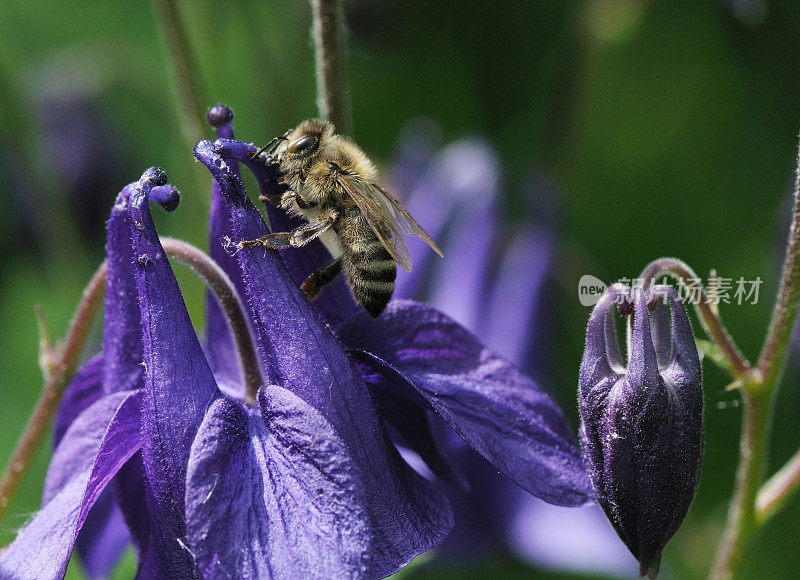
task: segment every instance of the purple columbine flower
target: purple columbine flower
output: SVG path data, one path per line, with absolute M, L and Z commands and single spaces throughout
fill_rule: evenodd
M 140 577 L 383 577 L 397 570 L 418 554 L 442 543 L 453 522 L 446 498 L 404 462 L 390 442 L 375 404 L 387 403 L 409 413 L 397 420 L 408 425 L 425 408 L 436 410 L 466 441 L 531 492 L 560 505 L 581 505 L 591 491 L 577 451 L 560 410 L 509 363 L 480 344 L 475 337 L 437 311 L 418 303 L 397 301 L 376 321 L 358 310 L 341 280 L 327 287 L 313 306 L 304 298 L 297 281 L 327 258 L 320 244 L 280 253 L 258 249 L 228 254 L 222 240 L 255 239 L 268 230 L 247 196 L 233 160 L 248 161 L 256 147 L 222 138 L 216 144 L 200 141 L 194 153 L 215 176 L 210 223 L 212 257 L 229 279 L 245 309 L 256 348 L 257 370 L 237 361 L 237 332 L 227 327 L 227 319 L 215 302 L 209 302 L 205 345 L 197 338 L 149 212 L 148 199 L 174 206 L 175 193 L 153 169 L 121 193 L 108 224 L 108 285 L 103 359 L 84 369 L 69 388 L 61 421 L 67 426 L 50 466 L 43 509 L 0 558 L 2 575 L 62 576 L 79 531 L 103 491 L 112 488 L 113 500 L 96 525 L 114 528 L 121 512 L 137 552 Z M 232 137 L 230 110 L 216 106 L 208 115 L 221 137 Z M 271 189 L 267 167 L 253 166 L 254 173 L 266 193 Z M 270 216 L 273 227 L 283 229 L 288 218 L 276 213 Z M 254 375 L 260 376 L 256 397 L 246 396 Z
M 598 500 L 620 537 L 640 563 L 640 574 L 655 578 L 658 572 L 662 550 L 685 518 L 698 484 L 703 448 L 703 405 L 701 365 L 688 316 L 674 288 L 654 285 L 651 296 L 640 290 L 633 294 L 633 325 L 627 369 L 623 362 L 615 329 L 614 308 L 622 299 L 629 311 L 630 290 L 613 285 L 595 307 L 589 320 L 585 352 L 581 366 L 579 396 L 582 447 L 590 478 Z M 648 301 L 652 296 L 655 304 L 652 314 L 648 311 Z

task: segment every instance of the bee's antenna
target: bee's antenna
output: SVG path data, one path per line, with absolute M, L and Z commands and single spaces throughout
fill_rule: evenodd
M 255 158 L 259 157 L 263 153 L 269 151 L 271 154 L 277 147 L 277 145 L 280 141 L 287 140 L 289 134 L 292 130 L 288 130 L 281 136 L 275 137 L 269 141 L 266 145 L 262 147 L 255 153 L 249 158 L 248 163 L 252 163 Z

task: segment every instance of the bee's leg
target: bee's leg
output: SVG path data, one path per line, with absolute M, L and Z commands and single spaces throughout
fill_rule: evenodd
M 259 201 L 264 202 L 269 202 L 276 207 L 281 207 L 286 208 L 291 206 L 291 202 L 294 201 L 300 209 L 309 209 L 317 206 L 317 202 L 308 202 L 293 190 L 287 189 L 283 194 L 259 195 Z
M 315 202 L 311 202 L 307 201 L 300 195 L 293 191 L 290 194 L 292 200 L 296 203 L 299 208 L 304 209 L 309 209 L 317 206 L 318 204 Z
M 319 221 L 302 226 L 290 232 L 279 232 L 267 234 L 261 238 L 254 240 L 246 240 L 238 243 L 238 247 L 242 248 L 256 246 L 263 246 L 273 248 L 302 247 L 329 229 L 333 224 L 335 220 L 335 216 L 329 216 Z
M 268 202 L 274 207 L 280 207 L 281 201 L 284 194 L 269 194 L 265 195 L 263 194 L 259 196 L 258 200 L 265 203 Z
M 325 285 L 334 280 L 341 270 L 342 264 L 342 258 L 340 257 L 311 274 L 301 285 L 301 289 L 309 300 L 313 300 Z
M 281 193 L 269 194 L 260 194 L 258 200 L 263 203 L 270 203 L 274 207 L 281 207 L 282 200 L 288 195 L 293 196 L 294 192 L 290 189 L 288 185 L 278 180 L 274 180 L 270 182 L 278 184 L 282 187 Z

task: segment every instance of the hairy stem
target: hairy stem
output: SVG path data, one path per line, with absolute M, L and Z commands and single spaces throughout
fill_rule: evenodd
M 659 275 L 667 273 L 684 282 L 690 288 L 698 292 L 694 305 L 705 331 L 719 347 L 736 378 L 741 379 L 747 378 L 751 371 L 750 364 L 741 353 L 723 324 L 716 310 L 709 301 L 700 279 L 686 263 L 674 258 L 661 258 L 650 263 L 641 274 L 642 287 L 647 289 Z
M 800 451 L 798 451 L 788 462 L 765 483 L 759 492 L 756 501 L 756 522 L 758 526 L 765 523 L 783 506 L 786 501 L 800 487 Z
M 755 507 L 756 499 L 761 482 L 771 414 L 771 397 L 762 392 L 752 395 L 743 388 L 743 403 L 742 434 L 740 442 L 740 453 L 734 493 L 730 505 L 725 529 L 710 576 L 715 580 L 720 580 L 733 578 L 741 563 L 746 545 L 756 529 L 757 524 Z
M 103 299 L 106 285 L 107 264 L 105 261 L 98 269 L 87 286 L 68 330 L 63 349 L 58 353 L 48 355 L 49 362 L 45 368 L 46 382 L 39 399 L 0 479 L 0 520 L 1 522 L 51 424 L 65 389 L 76 372 L 80 357 Z M 263 383 L 258 359 L 244 309 L 232 283 L 227 276 L 212 259 L 196 247 L 180 240 L 164 237 L 161 242 L 166 254 L 188 267 L 202 279 L 218 299 L 230 326 L 236 345 L 245 384 L 245 402 L 255 406 L 257 391 Z M 49 340 L 44 340 L 44 346 L 49 349 Z
M 0 522 L 3 517 L 49 428 L 65 388 L 76 371 L 83 348 L 89 335 L 95 318 L 104 298 L 106 279 L 107 265 L 105 261 L 98 269 L 85 289 L 64 341 L 64 346 L 56 363 L 52 365 L 52 369 L 37 403 L 0 479 Z
M 791 337 L 794 328 L 800 302 L 800 166 L 797 168 L 791 220 L 786 253 L 783 265 L 781 281 L 767 336 L 759 360 L 758 367 L 764 378 L 764 383 L 771 386 L 776 385 L 780 379 Z
M 320 116 L 334 124 L 339 131 L 346 134 L 352 133 L 349 97 L 346 83 L 343 33 L 344 21 L 341 0 L 311 0 L 313 15 L 313 37 L 315 48 L 316 75 L 318 94 L 317 103 Z
M 203 137 L 203 130 L 202 121 L 205 115 L 205 109 L 202 105 L 201 90 L 201 81 L 198 68 L 190 48 L 188 37 L 175 0 L 152 0 L 159 21 L 176 82 L 176 88 L 180 104 L 178 108 L 181 121 L 181 127 L 185 138 L 190 146 Z
M 793 206 L 787 247 L 779 290 L 771 320 L 754 379 L 743 383 L 744 401 L 743 433 L 740 449 L 740 461 L 735 490 L 729 511 L 728 521 L 712 572 L 713 578 L 729 578 L 734 576 L 742 560 L 747 543 L 759 525 L 765 521 L 797 486 L 800 471 L 795 464 L 799 460 L 793 459 L 771 479 L 759 497 L 758 488 L 760 484 L 772 405 L 783 370 L 791 336 L 796 320 L 800 298 L 800 158 L 798 158 Z M 757 500 L 761 507 L 757 512 Z

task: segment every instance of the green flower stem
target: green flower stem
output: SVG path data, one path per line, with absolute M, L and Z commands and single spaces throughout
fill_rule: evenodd
M 755 505 L 764 467 L 764 460 L 770 424 L 772 405 L 772 398 L 766 389 L 760 388 L 753 394 L 749 388 L 743 388 L 743 405 L 742 432 L 734 493 L 730 503 L 726 527 L 709 577 L 715 580 L 733 579 L 741 563 L 748 542 L 757 529 L 757 521 Z
M 107 264 L 105 261 L 98 269 L 87 286 L 68 330 L 63 349 L 57 353 L 51 353 L 49 338 L 42 336 L 43 357 L 48 361 L 44 366 L 46 381 L 43 391 L 8 463 L 0 479 L 0 520 L 1 522 L 51 424 L 65 389 L 76 372 L 81 355 L 104 296 L 106 286 Z M 235 341 L 245 384 L 245 402 L 255 406 L 257 392 L 263 383 L 259 363 L 244 308 L 239 299 L 232 282 L 213 260 L 197 248 L 185 242 L 164 236 L 161 241 L 166 254 L 189 268 L 199 276 L 212 291 L 218 300 L 225 314 Z
M 800 451 L 798 451 L 788 462 L 765 483 L 759 492 L 756 501 L 756 525 L 763 525 L 783 506 L 786 501 L 800 486 Z
M 201 86 L 201 78 L 178 7 L 175 0 L 152 0 L 153 8 L 160 26 L 173 74 L 171 75 L 174 80 L 179 102 L 178 113 L 181 123 L 181 130 L 188 145 L 192 148 L 197 141 L 203 138 L 204 132 L 202 121 L 205 115 Z
M 737 572 L 749 540 L 760 525 L 764 523 L 797 487 L 800 470 L 795 457 L 771 479 L 759 494 L 773 401 L 783 371 L 800 300 L 800 164 L 799 160 L 789 235 L 779 291 L 757 370 L 749 381 L 743 381 L 744 404 L 743 429 L 736 486 L 729 510 L 728 521 L 711 574 L 714 579 L 732 578 Z
M 105 261 L 98 269 L 83 292 L 83 296 L 70 325 L 58 362 L 51 365 L 52 371 L 46 379 L 45 385 L 38 401 L 0 479 L 0 522 L 5 514 L 51 424 L 64 390 L 77 369 L 83 349 L 103 300 L 106 282 L 107 265 Z
M 736 379 L 750 381 L 758 377 L 751 377 L 752 371 L 749 363 L 738 348 L 722 323 L 718 313 L 712 306 L 702 285 L 700 279 L 688 265 L 680 260 L 672 258 L 661 258 L 652 262 L 645 268 L 640 276 L 642 288 L 649 288 L 652 282 L 661 274 L 669 274 L 685 283 L 687 287 L 698 291 L 694 305 L 706 332 L 719 347 L 732 373 Z
M 344 21 L 341 0 L 311 0 L 313 15 L 313 36 L 315 48 L 316 74 L 318 95 L 317 103 L 320 116 L 334 124 L 339 132 L 352 135 L 351 117 L 348 92 L 346 83 L 343 33 Z

